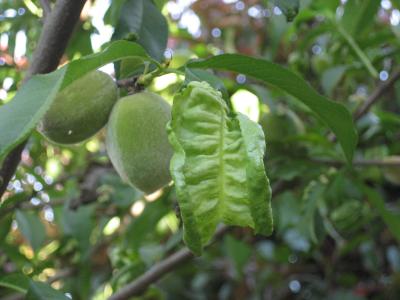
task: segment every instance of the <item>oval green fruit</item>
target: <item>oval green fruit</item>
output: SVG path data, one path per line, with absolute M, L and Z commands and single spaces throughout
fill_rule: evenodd
M 50 108 L 46 113 L 38 127 L 38 130 L 51 141 L 61 144 L 72 144 L 81 142 L 89 138 L 98 132 L 107 122 L 111 110 L 117 99 L 118 93 L 116 85 L 110 76 L 100 71 L 94 71 L 73 82 L 60 92 L 59 92 Z
M 142 92 L 136 94 L 124 97 L 117 102 L 112 111 L 107 127 L 107 132 L 106 141 L 107 151 L 113 165 L 123 180 L 146 193 L 151 193 L 171 182 L 171 178 L 169 170 L 169 165 L 173 152 L 172 148 L 169 143 L 166 130 L 166 125 L 171 118 L 171 107 L 164 99 L 154 93 L 146 92 Z

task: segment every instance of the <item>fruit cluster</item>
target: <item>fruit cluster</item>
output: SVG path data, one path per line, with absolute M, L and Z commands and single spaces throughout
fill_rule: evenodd
M 39 131 L 52 142 L 60 144 L 75 144 L 86 140 L 94 135 L 107 124 L 106 146 L 108 154 L 113 165 L 123 180 L 146 193 L 151 193 L 164 186 L 170 182 L 169 163 L 172 156 L 172 148 L 169 143 L 165 127 L 171 117 L 171 107 L 162 97 L 150 92 L 141 92 L 118 99 L 118 91 L 116 85 L 110 76 L 100 71 L 93 71 L 72 83 L 60 92 L 38 126 Z

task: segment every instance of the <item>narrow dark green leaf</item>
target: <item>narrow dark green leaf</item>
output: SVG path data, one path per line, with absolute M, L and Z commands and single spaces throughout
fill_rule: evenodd
M 380 6 L 380 1 L 374 0 L 348 0 L 345 5 L 344 14 L 342 18 L 342 22 L 343 26 L 347 32 L 351 35 L 355 37 L 363 32 L 370 27 L 373 23 L 372 21 L 377 13 Z
M 388 209 L 383 198 L 375 190 L 364 185 L 361 186 L 363 192 L 367 195 L 368 199 L 371 203 L 376 209 L 379 214 L 388 227 L 389 230 L 400 244 L 400 215 L 390 211 Z
M 44 242 L 46 238 L 46 234 L 44 225 L 36 214 L 34 213 L 17 210 L 16 213 L 16 220 L 19 228 L 25 238 L 26 238 L 33 249 L 36 253 L 40 249 Z
M 163 60 L 163 55 L 167 45 L 168 33 L 168 25 L 165 18 L 158 9 L 151 1 L 145 0 L 129 0 L 124 3 L 122 7 L 119 21 L 114 33 L 113 39 L 126 39 L 134 41 L 143 46 L 152 57 L 159 61 Z
M 5 240 L 9 232 L 13 218 L 13 214 L 9 214 L 5 216 L 0 218 L 0 247 L 2 243 L 5 243 Z
M 76 210 L 70 210 L 68 202 L 64 207 L 62 218 L 62 222 L 64 231 L 67 235 L 71 235 L 77 240 L 82 251 L 87 251 L 90 245 L 90 235 L 92 231 L 94 224 L 93 217 L 94 207 L 93 205 L 81 206 Z
M 185 68 L 185 80 L 184 84 L 186 85 L 191 81 L 205 81 L 209 83 L 213 88 L 221 92 L 224 98 L 228 99 L 229 96 L 227 91 L 222 80 L 210 72 L 206 71 L 207 70 L 195 69 Z
M 298 0 L 275 0 L 275 3 L 280 9 L 286 17 L 286 18 L 288 22 L 292 22 L 299 12 L 300 6 L 300 1 Z
M 0 161 L 9 151 L 26 138 L 40 120 L 51 104 L 62 83 L 62 79 L 65 73 L 65 69 L 61 69 L 53 73 L 46 75 L 37 75 L 22 86 L 12 101 L 0 107 Z
M 144 60 L 150 60 L 145 51 L 140 45 L 125 41 L 118 41 L 111 44 L 101 52 L 87 56 L 72 62 L 56 71 L 45 75 L 35 75 L 25 84 L 21 88 L 10 102 L 0 107 L 0 160 L 14 147 L 28 137 L 31 132 L 51 105 L 58 91 L 64 88 L 77 79 L 89 72 L 111 62 L 126 58 L 139 57 Z
M 280 66 L 264 60 L 236 54 L 222 54 L 224 55 L 215 56 L 208 59 L 189 63 L 187 67 L 194 68 L 213 68 L 241 73 L 255 78 L 275 86 L 297 98 L 310 108 L 318 117 L 330 127 L 337 137 L 348 161 L 351 163 L 357 141 L 357 134 L 353 122 L 352 117 L 348 110 L 342 105 L 334 102 L 319 94 L 305 81 L 300 77 L 292 72 Z
M 169 212 L 170 212 L 171 208 L 168 204 L 166 197 L 161 197 L 163 198 L 153 202 L 147 203 L 145 208 L 142 214 L 138 217 L 133 220 L 128 226 L 126 230 L 125 240 L 126 246 L 127 244 L 131 250 L 137 251 L 139 247 L 143 245 L 146 237 L 150 234 L 154 234 L 154 231 L 159 220 Z
M 4 276 L 0 279 L 0 286 L 7 288 L 12 289 L 18 292 L 25 293 L 26 293 L 27 290 L 29 285 L 29 278 L 26 276 L 22 274 L 12 274 Z
M 29 287 L 26 295 L 25 300 L 72 300 L 66 296 L 61 292 L 54 289 L 49 285 L 45 283 L 41 282 L 37 282 L 32 280 L 29 283 Z
M 334 89 L 340 81 L 342 78 L 344 74 L 347 69 L 347 66 L 337 66 L 328 69 L 322 74 L 321 83 L 325 93 L 328 95 L 332 95 Z
M 104 21 L 106 25 L 107 24 L 111 25 L 115 27 L 118 23 L 121 12 L 121 9 L 123 5 L 126 0 L 113 0 L 104 17 Z
M 245 265 L 247 264 L 252 253 L 251 247 L 244 242 L 236 239 L 231 235 L 227 235 L 224 239 L 224 244 L 226 251 L 228 257 L 230 258 L 234 265 L 238 276 L 243 276 L 245 269 Z

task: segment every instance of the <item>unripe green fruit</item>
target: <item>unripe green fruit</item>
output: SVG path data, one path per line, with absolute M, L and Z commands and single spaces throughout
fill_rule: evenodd
M 164 186 L 171 181 L 169 170 L 169 165 L 173 152 L 172 148 L 169 143 L 166 130 L 166 124 L 171 118 L 171 109 L 169 104 L 162 98 L 154 93 L 146 92 L 142 92 L 136 94 L 124 97 L 117 102 L 112 111 L 107 127 L 107 132 L 106 141 L 107 151 L 113 165 L 123 180 L 146 193 L 151 193 Z
M 73 82 L 59 93 L 57 95 L 53 103 L 50 108 L 46 113 L 39 125 L 38 130 L 46 137 L 53 142 L 61 144 L 72 144 L 81 142 L 89 138 L 98 132 L 107 122 L 110 113 L 118 95 L 116 86 L 111 77 L 103 72 L 98 71 L 94 71 Z

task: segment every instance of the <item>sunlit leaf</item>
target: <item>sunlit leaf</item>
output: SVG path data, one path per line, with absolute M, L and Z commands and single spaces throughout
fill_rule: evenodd
M 228 115 L 228 108 L 220 93 L 215 90 L 206 82 L 191 82 L 181 93 L 176 95 L 174 99 L 172 118 L 169 128 L 169 137 L 175 152 L 171 162 L 171 172 L 174 179 L 184 227 L 184 239 L 189 248 L 197 254 L 201 253 L 203 247 L 211 238 L 218 223 L 223 222 L 230 225 L 249 226 L 255 229 L 256 233 L 267 235 L 272 233 L 272 216 L 270 204 L 271 193 L 268 180 L 265 174 L 263 159 L 265 148 L 264 136 L 261 128 L 243 115 L 239 115 L 233 118 Z
M 351 114 L 343 105 L 334 102 L 319 94 L 305 81 L 301 77 L 278 65 L 265 60 L 236 54 L 223 54 L 201 61 L 192 62 L 187 65 L 192 68 L 212 68 L 238 72 L 255 78 L 275 86 L 297 98 L 310 108 L 321 120 L 327 124 L 336 135 L 342 147 L 346 157 L 349 162 L 351 161 L 357 141 L 357 134 L 353 123 Z

